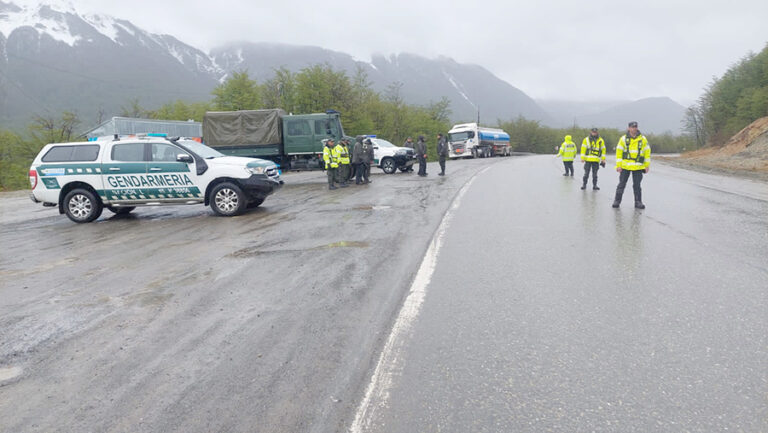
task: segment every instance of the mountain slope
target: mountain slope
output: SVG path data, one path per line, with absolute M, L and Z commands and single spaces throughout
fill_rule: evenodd
M 523 92 L 500 79 L 480 66 L 460 64 L 448 58 L 429 59 L 411 54 L 403 54 L 388 56 L 374 55 L 371 62 L 356 61 L 351 55 L 311 46 L 297 46 L 269 43 L 250 43 L 245 42 L 226 45 L 213 50 L 211 54 L 215 62 L 227 71 L 248 70 L 251 76 L 261 81 L 271 78 L 275 68 L 284 67 L 294 72 L 318 63 L 326 63 L 335 69 L 344 71 L 351 77 L 359 66 L 366 72 L 375 90 L 382 92 L 391 84 L 397 82 L 402 83 L 401 95 L 408 104 L 423 105 L 437 101 L 446 96 L 451 102 L 452 118 L 459 120 L 476 120 L 478 108 L 483 119 L 494 123 L 497 119 L 507 120 L 521 115 L 531 119 L 543 120 L 548 116 L 534 101 Z
M 6 96 L 0 104 L 0 123 L 7 125 L 28 120 L 33 113 L 56 115 L 64 110 L 77 110 L 86 123 L 95 123 L 100 111 L 108 115 L 115 113 L 132 98 L 138 98 L 144 106 L 158 105 L 174 99 L 201 100 L 210 98 L 210 90 L 215 84 L 214 74 L 223 73 L 206 54 L 167 35 L 156 35 L 143 31 L 129 22 L 101 16 L 82 17 L 70 10 L 62 12 L 43 5 L 32 8 L 23 8 L 7 3 L 0 3 L 0 51 L 3 55 L 0 64 L 0 92 Z
M 600 112 L 576 117 L 576 123 L 580 126 L 589 127 L 593 126 L 617 128 L 621 130 L 626 129 L 628 121 L 637 120 L 641 131 L 649 133 L 659 133 L 670 132 L 676 134 L 680 133 L 686 108 L 667 97 L 652 97 L 614 106 Z

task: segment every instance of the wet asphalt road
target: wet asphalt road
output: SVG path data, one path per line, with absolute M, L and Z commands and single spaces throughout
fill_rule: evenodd
M 629 187 L 621 210 L 609 208 L 616 174 L 602 170 L 601 191 L 578 191 L 578 181 L 559 176 L 560 164 L 548 156 L 448 162 L 449 177 L 439 178 L 432 163 L 426 180 L 411 174 L 374 175 L 372 185 L 327 192 L 322 173 L 288 173 L 286 187 L 256 210 L 235 218 L 218 218 L 201 206 L 140 209 L 128 217 L 103 217 L 93 224 L 79 225 L 24 198 L 0 198 L 0 431 L 178 431 L 341 432 L 351 426 L 426 250 L 453 199 L 461 195 L 459 206 L 452 208 L 421 310 L 403 337 L 384 400 L 371 400 L 364 431 L 749 431 L 768 431 L 768 189 L 765 184 L 684 171 L 656 164 L 643 182 L 648 210 L 632 210 Z
M 346 430 L 371 366 L 437 224 L 463 183 L 490 162 L 480 160 L 452 165 L 451 177 L 439 178 L 430 163 L 431 176 L 424 180 L 413 174 L 384 175 L 374 168 L 373 184 L 328 192 L 324 172 L 287 173 L 285 187 L 255 210 L 234 218 L 216 217 L 202 205 L 136 209 L 130 216 L 113 217 L 107 210 L 96 223 L 76 225 L 54 210 L 33 203 L 23 194 L 3 194 L 0 203 L 0 432 L 214 432 L 333 432 Z
M 576 179 L 562 177 L 551 158 L 539 156 L 497 163 L 475 179 L 451 218 L 419 313 L 384 360 L 384 373 L 370 402 L 363 405 L 355 431 L 388 432 L 768 432 L 768 184 L 696 173 L 655 164 L 643 181 L 646 210 L 634 210 L 631 187 L 627 189 L 621 209 L 610 208 L 618 176 L 612 171 L 601 170 L 601 191 L 579 190 L 581 171 L 577 164 Z

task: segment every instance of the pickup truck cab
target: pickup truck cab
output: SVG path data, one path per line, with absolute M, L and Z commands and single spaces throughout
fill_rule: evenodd
M 389 141 L 373 136 L 367 136 L 372 140 L 374 151 L 374 159 L 373 164 L 382 169 L 387 174 L 394 174 L 398 168 L 405 173 L 415 162 L 415 153 L 413 149 L 409 148 L 396 146 Z
M 138 206 L 152 206 L 182 204 L 208 204 L 216 214 L 227 216 L 237 215 L 249 208 L 259 206 L 265 198 L 279 189 L 283 183 L 275 163 L 262 159 L 226 156 L 192 139 L 172 138 L 147 134 L 138 136 L 70 143 L 55 143 L 44 146 L 32 163 L 29 173 L 32 200 L 45 206 L 58 206 L 60 213 L 65 214 L 76 223 L 91 222 L 98 218 L 105 207 L 116 214 L 129 213 Z

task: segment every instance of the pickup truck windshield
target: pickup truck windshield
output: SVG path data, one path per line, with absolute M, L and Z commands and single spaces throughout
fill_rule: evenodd
M 203 144 L 193 140 L 179 140 L 178 143 L 182 145 L 196 154 L 205 159 L 215 158 L 225 156 L 225 155 Z

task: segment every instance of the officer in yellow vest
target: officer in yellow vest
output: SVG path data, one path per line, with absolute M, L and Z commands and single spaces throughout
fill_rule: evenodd
M 605 144 L 603 138 L 599 136 L 598 128 L 592 128 L 589 136 L 584 138 L 581 147 L 581 161 L 584 162 L 584 175 L 581 189 L 585 191 L 590 172 L 592 171 L 593 190 L 597 190 L 601 189 L 597 185 L 597 173 L 600 165 L 605 166 L 606 152 Z
M 351 159 L 347 139 L 342 138 L 337 146 L 340 150 L 339 151 L 339 168 L 337 173 L 338 177 L 338 181 L 341 187 L 346 187 L 350 174 L 350 161 Z
M 333 150 L 338 166 L 336 173 L 336 178 L 338 183 L 340 187 L 344 188 L 348 187 L 346 180 L 343 176 L 343 172 L 345 168 L 349 166 L 349 154 L 341 143 L 337 143 L 334 147 Z M 346 161 L 346 166 L 345 165 L 343 161 Z
M 338 165 L 338 157 L 335 148 L 334 140 L 331 138 L 322 140 L 324 145 L 323 150 L 323 158 L 328 180 L 329 190 L 334 190 L 338 188 L 334 185 L 337 174 Z
M 630 175 L 632 176 L 635 202 L 635 208 L 644 209 L 645 207 L 642 201 L 642 196 L 641 183 L 644 173 L 648 173 L 650 162 L 651 150 L 647 140 L 640 132 L 636 120 L 628 123 L 628 129 L 627 134 L 621 137 L 617 143 L 616 152 L 616 171 L 619 172 L 619 183 L 616 190 L 615 200 L 612 205 L 613 208 L 618 208 L 621 202 L 625 187 Z
M 556 157 L 562 156 L 565 169 L 563 176 L 573 176 L 574 169 L 573 168 L 573 161 L 577 152 L 577 148 L 576 144 L 572 140 L 572 136 L 567 134 L 564 138 L 564 142 L 561 144 L 559 152 Z

